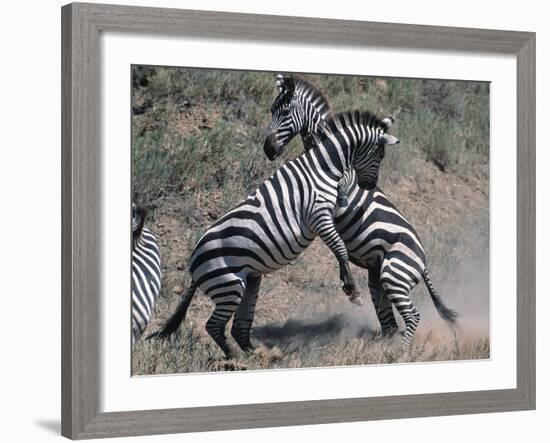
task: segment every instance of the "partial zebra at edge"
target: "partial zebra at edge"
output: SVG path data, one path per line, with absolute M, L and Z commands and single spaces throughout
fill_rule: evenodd
M 132 349 L 153 317 L 155 303 L 160 293 L 162 284 L 162 273 L 160 252 L 157 240 L 153 233 L 145 226 L 146 210 L 132 203 L 132 279 L 131 283 L 132 293 Z

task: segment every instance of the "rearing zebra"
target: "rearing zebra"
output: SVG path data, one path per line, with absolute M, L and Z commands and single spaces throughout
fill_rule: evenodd
M 144 226 L 146 213 L 144 209 L 132 204 L 132 232 L 133 236 L 132 245 L 132 347 L 141 336 L 152 316 L 155 302 L 160 292 L 162 275 L 159 249 L 155 237 L 149 229 Z
M 365 168 L 373 163 L 379 164 L 385 144 L 398 143 L 397 139 L 387 133 L 388 119 L 380 120 L 370 113 L 342 113 L 327 121 L 318 145 L 282 166 L 252 194 L 208 229 L 198 242 L 190 258 L 189 268 L 192 278 L 191 286 L 183 295 L 175 311 L 161 330 L 151 336 L 167 336 L 176 330 L 182 322 L 197 287 L 211 297 L 215 304 L 215 310 L 206 324 L 206 330 L 229 359 L 232 355 L 225 336 L 225 327 L 231 317 L 235 315 L 231 332 L 241 349 L 251 353 L 250 332 L 262 276 L 288 264 L 307 248 L 318 235 L 338 260 L 343 288 L 352 302 L 359 302 L 360 296 L 350 271 L 348 256 L 344 243 L 335 229 L 333 217 L 336 204 L 338 182 L 349 168 L 355 169 L 361 186 L 371 188 L 375 186 Z
M 380 323 L 382 336 L 392 336 L 398 328 L 392 307 L 392 303 L 404 320 L 406 328 L 403 337 L 403 349 L 408 351 L 421 316 L 409 297 L 410 292 L 423 278 L 435 306 L 443 319 L 453 324 L 458 313 L 447 308 L 436 291 L 428 274 L 425 253 L 414 228 L 390 202 L 379 188 L 367 192 L 359 186 L 354 172 L 351 168 L 338 185 L 338 210 L 335 217 L 336 228 L 347 248 L 351 262 L 369 270 L 369 287 L 373 303 Z M 323 134 L 323 127 L 330 118 L 329 104 L 319 90 L 303 79 L 278 74 L 276 83 L 279 93 L 272 106 L 272 121 L 267 131 L 264 150 L 268 158 L 272 160 L 279 156 L 285 147 L 296 134 L 301 133 L 305 151 L 312 149 L 319 134 Z M 370 172 L 376 177 L 371 180 L 376 181 L 379 168 L 373 167 Z M 353 137 L 352 133 L 347 133 L 347 137 Z

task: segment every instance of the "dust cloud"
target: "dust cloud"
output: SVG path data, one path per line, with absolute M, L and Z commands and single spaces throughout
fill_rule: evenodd
M 488 257 L 469 260 L 468 264 L 447 277 L 443 283 L 434 279 L 434 284 L 448 307 L 457 311 L 459 315 L 453 329 L 439 316 L 422 281 L 412 292 L 412 299 L 421 315 L 421 321 L 415 335 L 414 343 L 424 349 L 433 349 L 439 346 L 466 346 L 490 338 L 490 298 L 489 261 Z M 254 326 L 251 337 L 267 347 L 278 347 L 286 352 L 293 352 L 313 346 L 322 346 L 338 340 L 351 338 L 374 339 L 379 325 L 366 287 L 363 296 L 365 303 L 363 307 L 352 305 L 343 298 L 335 303 L 333 294 L 320 303 L 324 309 L 302 318 L 299 312 L 294 312 L 288 321 Z M 402 331 L 404 324 L 395 310 L 397 320 Z

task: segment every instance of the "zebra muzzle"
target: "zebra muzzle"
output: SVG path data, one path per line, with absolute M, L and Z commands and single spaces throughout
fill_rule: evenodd
M 275 160 L 281 153 L 281 149 L 278 148 L 273 136 L 271 135 L 267 135 L 264 144 L 264 152 L 268 159 L 271 161 Z

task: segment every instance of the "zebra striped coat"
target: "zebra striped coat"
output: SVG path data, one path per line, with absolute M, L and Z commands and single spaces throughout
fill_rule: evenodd
M 215 310 L 206 325 L 207 331 L 229 358 L 232 353 L 226 342 L 225 327 L 230 318 L 235 315 L 231 333 L 241 348 L 248 353 L 253 349 L 250 340 L 250 331 L 262 275 L 275 271 L 288 264 L 307 248 L 318 235 L 338 260 L 343 288 L 351 301 L 358 302 L 359 294 L 350 271 L 348 253 L 334 226 L 333 216 L 336 205 L 338 183 L 347 169 L 355 168 L 361 186 L 372 187 L 377 183 L 371 181 L 373 164 L 377 166 L 385 143 L 394 143 L 398 140 L 386 133 L 388 123 L 368 113 L 347 113 L 333 117 L 327 125 L 316 147 L 282 166 L 253 193 L 209 228 L 199 241 L 191 255 L 189 267 L 193 282 L 182 298 L 176 310 L 156 336 L 167 336 L 176 330 L 183 320 L 197 286 L 215 301 Z M 355 134 L 350 139 L 346 134 Z
M 406 327 L 403 338 L 403 349 L 408 350 L 420 319 L 420 315 L 410 299 L 409 292 L 423 279 L 435 305 L 443 318 L 452 324 L 457 314 L 446 307 L 432 284 L 427 270 L 425 253 L 415 229 L 387 198 L 378 187 L 366 192 L 357 185 L 357 175 L 350 168 L 340 181 L 338 191 L 338 209 L 335 216 L 336 228 L 346 246 L 351 262 L 369 270 L 369 287 L 372 299 L 381 327 L 380 336 L 392 336 L 398 328 L 392 307 L 392 303 L 404 319 Z M 276 82 L 279 93 L 272 106 L 272 121 L 267 131 L 264 151 L 271 160 L 280 155 L 287 144 L 298 132 L 302 137 L 305 151 L 313 149 L 318 135 L 322 134 L 325 123 L 330 117 L 330 109 L 327 101 L 320 91 L 304 79 L 278 75 Z M 373 172 L 378 175 L 378 168 Z
M 158 244 L 154 235 L 148 228 L 144 226 L 145 216 L 145 211 L 141 208 L 137 207 L 133 204 L 132 229 L 133 236 L 132 249 L 132 347 L 141 336 L 153 314 L 155 302 L 160 293 L 162 276 L 160 254 Z

